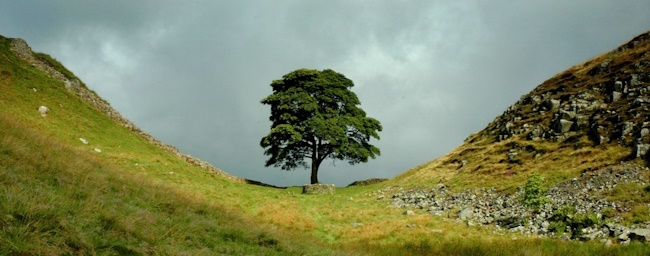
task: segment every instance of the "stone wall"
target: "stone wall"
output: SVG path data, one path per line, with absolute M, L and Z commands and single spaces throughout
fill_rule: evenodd
M 305 194 L 334 194 L 335 192 L 335 185 L 333 184 L 309 184 L 303 186 L 303 190 L 302 193 Z
M 48 74 L 55 79 L 62 82 L 66 88 L 74 93 L 100 111 L 115 121 L 119 124 L 133 132 L 143 139 L 155 145 L 188 163 L 201 168 L 209 172 L 240 182 L 265 184 L 246 180 L 229 174 L 197 158 L 180 152 L 177 148 L 172 145 L 165 144 L 148 133 L 142 130 L 111 107 L 110 104 L 88 89 L 80 80 L 68 78 L 50 64 L 35 57 L 30 47 L 22 38 L 11 39 L 11 51 L 18 57 L 29 63 L 33 66 Z

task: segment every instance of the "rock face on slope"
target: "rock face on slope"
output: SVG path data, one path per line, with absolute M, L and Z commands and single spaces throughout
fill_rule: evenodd
M 15 55 L 63 83 L 66 89 L 72 91 L 82 99 L 126 128 L 130 130 L 145 140 L 180 158 L 188 163 L 199 167 L 210 172 L 236 181 L 259 185 L 267 185 L 259 182 L 246 180 L 229 174 L 219 169 L 214 167 L 208 163 L 192 156 L 181 153 L 178 149 L 171 145 L 165 144 L 148 133 L 142 130 L 111 107 L 110 104 L 92 92 L 77 78 L 63 73 L 48 62 L 36 57 L 27 43 L 21 38 L 11 39 L 11 49 Z
M 614 50 L 581 65 L 573 67 L 542 84 L 508 108 L 481 132 L 480 136 L 494 137 L 498 141 L 506 140 L 518 135 L 529 140 L 543 140 L 559 142 L 587 135 L 595 145 L 614 143 L 632 147 L 637 158 L 646 155 L 650 147 L 650 32 L 646 32 Z
M 390 199 L 391 205 L 475 225 L 492 226 L 497 233 L 513 232 L 539 236 L 552 236 L 567 240 L 600 240 L 606 245 L 613 242 L 628 243 L 633 240 L 650 241 L 650 167 L 650 84 L 650 32 L 646 32 L 610 52 L 599 56 L 583 64 L 572 67 L 546 81 L 508 108 L 482 131 L 469 137 L 463 145 L 437 160 L 411 171 L 401 179 L 421 185 L 417 188 L 394 187 L 375 192 L 378 200 Z M 543 196 L 549 202 L 536 209 L 527 206 L 521 201 L 525 196 L 523 184 L 517 187 L 512 186 L 532 172 L 539 172 L 554 179 Z M 507 184 L 498 189 L 488 187 L 456 191 L 450 186 L 480 187 L 484 179 L 489 186 Z M 426 180 L 430 185 L 417 180 Z

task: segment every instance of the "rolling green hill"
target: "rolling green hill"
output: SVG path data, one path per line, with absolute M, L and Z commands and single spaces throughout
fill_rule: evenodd
M 644 157 L 636 158 L 637 146 L 645 144 L 644 138 L 620 133 L 626 122 L 634 122 L 631 134 L 641 134 L 648 116 L 642 103 L 633 103 L 644 94 L 632 90 L 632 71 L 640 84 L 648 86 L 646 67 L 649 43 L 645 34 L 618 49 L 565 71 L 541 85 L 482 131 L 469 137 L 465 143 L 445 156 L 409 171 L 391 180 L 366 186 L 339 188 L 335 195 L 302 195 L 299 188 L 279 189 L 234 177 L 197 159 L 185 155 L 153 138 L 122 117 L 61 64 L 44 53 L 32 53 L 24 41 L 0 37 L 0 255 L 50 255 L 73 254 L 128 255 L 168 254 L 175 255 L 466 255 L 521 255 L 648 254 L 650 250 L 645 244 L 633 242 L 626 246 L 605 247 L 599 242 L 565 242 L 551 236 L 530 236 L 509 232 L 495 232 L 494 223 L 475 225 L 458 219 L 462 209 L 450 208 L 441 216 L 430 214 L 427 209 L 403 205 L 395 208 L 396 195 L 412 189 L 430 189 L 442 184 L 452 193 L 473 189 L 491 187 L 506 194 L 514 194 L 534 171 L 543 175 L 551 185 L 609 168 L 622 163 L 644 165 Z M 602 118 L 588 120 L 588 125 L 595 123 L 596 129 L 569 128 L 565 131 L 543 134 L 556 129 L 558 111 L 583 91 L 601 84 L 604 88 L 589 99 L 610 106 L 598 110 Z M 613 200 L 637 200 L 631 208 L 650 203 L 641 186 L 630 183 L 606 195 Z M 607 98 L 619 90 L 617 80 L 631 84 L 614 102 Z M 630 214 L 622 219 L 642 224 L 648 219 Z M 558 106 L 534 110 L 557 98 L 562 100 Z M 531 125 L 544 131 L 530 139 Z M 610 114 L 616 108 L 629 114 Z M 569 122 L 579 123 L 576 112 Z M 48 109 L 44 114 L 39 113 L 42 105 Z M 606 142 L 598 136 L 608 137 Z

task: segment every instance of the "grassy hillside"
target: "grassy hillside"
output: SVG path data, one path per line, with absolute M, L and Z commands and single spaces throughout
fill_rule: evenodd
M 586 62 L 567 69 L 544 82 L 528 94 L 523 96 L 483 130 L 468 137 L 464 143 L 444 156 L 399 175 L 393 183 L 414 186 L 443 182 L 458 190 L 473 187 L 495 187 L 499 190 L 511 190 L 522 185 L 531 173 L 541 173 L 552 184 L 575 177 L 586 171 L 593 171 L 625 161 L 643 165 L 648 157 L 635 157 L 637 145 L 646 143 L 650 138 L 640 130 L 650 128 L 650 110 L 646 102 L 650 95 L 647 87 L 650 80 L 650 32 L 646 32 L 608 53 L 602 54 Z M 560 119 L 573 123 L 569 131 L 558 131 Z M 631 124 L 628 132 L 623 132 L 627 123 Z M 550 107 L 552 101 L 556 101 L 556 106 Z M 619 99 L 611 98 L 616 93 Z
M 65 84 L 15 56 L 9 49 L 10 39 L 0 38 L 0 255 L 30 254 L 43 255 L 76 254 L 127 255 L 167 254 L 176 255 L 213 255 L 217 254 L 258 255 L 502 255 L 507 247 L 507 254 L 522 255 L 647 254 L 650 250 L 641 244 L 603 248 L 599 243 L 579 243 L 520 236 L 516 234 L 494 235 L 490 227 L 469 226 L 446 217 L 436 217 L 417 209 L 414 215 L 403 216 L 404 209 L 394 208 L 385 200 L 378 200 L 379 190 L 389 191 L 399 189 L 391 186 L 434 186 L 441 178 L 465 188 L 472 185 L 458 177 L 470 178 L 480 186 L 494 184 L 472 175 L 456 176 L 443 172 L 433 175 L 412 171 L 392 181 L 361 187 L 339 188 L 335 195 L 302 195 L 299 188 L 278 189 L 244 184 L 204 170 L 144 140 L 65 88 Z M 463 145 L 451 155 L 432 162 L 443 163 L 462 151 L 475 152 L 472 159 L 489 159 L 486 164 L 494 162 L 490 153 L 509 142 L 492 143 L 486 138 L 470 145 Z M 600 164 L 626 154 L 625 149 L 596 149 L 588 154 Z M 75 77 L 55 60 L 44 54 L 37 54 L 38 58 L 46 60 L 68 78 Z M 571 150 L 557 145 L 540 143 L 536 148 L 578 154 Z M 580 163 L 567 160 L 564 164 L 577 166 L 565 173 L 568 178 L 579 169 Z M 50 110 L 45 118 L 38 113 L 39 106 L 47 106 Z M 553 167 L 553 158 L 538 160 Z M 505 188 L 516 185 L 519 180 L 514 179 Z M 493 164 L 496 173 L 500 172 L 498 164 Z

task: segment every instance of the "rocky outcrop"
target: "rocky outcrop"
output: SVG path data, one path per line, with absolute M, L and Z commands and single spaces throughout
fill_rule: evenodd
M 620 215 L 631 211 L 626 202 L 608 201 L 605 195 L 617 187 L 629 183 L 648 184 L 649 168 L 635 165 L 612 166 L 595 172 L 585 172 L 579 177 L 554 185 L 547 190 L 546 196 L 551 201 L 538 209 L 528 208 L 521 203 L 524 191 L 520 188 L 513 194 L 500 193 L 493 189 L 467 190 L 453 194 L 445 184 L 439 184 L 429 189 L 414 189 L 404 190 L 400 188 L 392 187 L 376 192 L 377 198 L 382 200 L 389 195 L 391 205 L 395 207 L 421 210 L 432 215 L 453 218 L 471 225 L 492 225 L 496 232 L 517 232 L 522 234 L 544 236 L 567 237 L 565 239 L 588 240 L 616 238 L 625 243 L 632 239 L 641 240 L 650 239 L 650 223 L 630 227 L 622 226 Z M 571 214 L 586 216 L 593 213 L 594 223 L 572 231 L 570 227 L 559 227 L 564 231 L 557 233 L 558 213 L 568 207 L 573 210 Z M 603 213 L 611 215 L 604 218 Z
M 480 133 L 481 137 L 492 137 L 499 141 L 507 140 L 517 136 L 523 139 L 534 140 L 545 140 L 555 142 L 563 142 L 572 137 L 577 138 L 588 136 L 595 145 L 614 143 L 627 146 L 635 150 L 634 156 L 641 157 L 647 155 L 650 142 L 650 54 L 650 32 L 647 32 L 609 53 L 583 64 L 572 68 L 546 81 L 508 108 Z
M 148 133 L 142 130 L 111 107 L 109 103 L 104 100 L 88 89 L 81 81 L 74 77 L 67 76 L 55 68 L 52 64 L 35 57 L 29 45 L 22 39 L 17 38 L 11 40 L 10 48 L 15 55 L 35 67 L 46 73 L 63 84 L 65 88 L 73 92 L 101 112 L 105 114 L 118 123 L 136 134 L 143 139 L 174 155 L 182 160 L 212 173 L 240 182 L 246 182 L 251 184 L 266 185 L 259 182 L 246 180 L 229 174 L 219 169 L 214 167 L 208 163 L 197 158 L 181 153 L 178 149 L 171 145 L 165 144 Z M 46 115 L 49 110 L 43 106 L 39 108 L 40 115 Z

